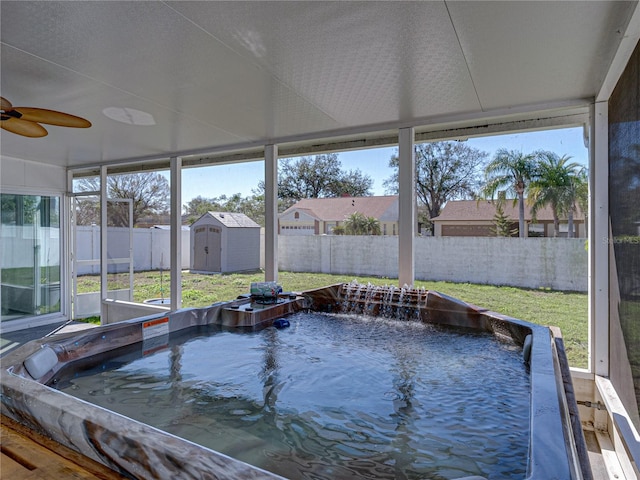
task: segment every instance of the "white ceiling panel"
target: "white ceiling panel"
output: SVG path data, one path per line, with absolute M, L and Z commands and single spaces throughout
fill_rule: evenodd
M 449 2 L 448 6 L 476 87 L 482 108 L 486 110 L 547 101 L 551 102 L 571 98 L 589 98 L 599 88 L 605 72 L 619 42 L 635 5 L 631 3 L 554 1 L 540 2 Z
M 447 118 L 481 118 L 501 111 L 535 109 L 537 105 L 559 105 L 590 101 L 597 93 L 637 2 L 584 1 L 526 2 L 456 1 L 342 2 L 95 1 L 1 1 L 1 94 L 15 105 L 54 109 L 85 117 L 94 124 L 88 129 L 48 127 L 49 135 L 35 140 L 1 130 L 1 154 L 71 167 L 108 162 L 249 147 L 271 142 L 289 142 L 304 149 L 304 142 L 362 132 L 441 122 Z M 109 108 L 128 116 L 135 109 L 154 118 L 153 126 L 118 122 L 102 113 Z
M 263 67 L 281 82 L 321 109 L 342 125 L 382 123 L 400 118 L 411 119 L 417 114 L 437 115 L 445 112 L 475 110 L 479 106 L 463 56 L 443 2 L 361 2 L 355 5 L 350 2 L 309 2 L 305 3 L 279 2 L 232 3 L 220 8 L 220 14 L 207 15 L 208 6 L 200 2 L 172 2 L 171 6 L 234 49 Z

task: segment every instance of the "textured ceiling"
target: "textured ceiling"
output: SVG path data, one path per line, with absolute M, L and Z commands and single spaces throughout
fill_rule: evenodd
M 49 136 L 32 140 L 2 130 L 1 154 L 71 167 L 127 159 L 250 147 L 272 142 L 291 142 L 350 132 L 423 125 L 456 115 L 477 117 L 514 109 L 551 107 L 590 101 L 598 92 L 626 26 L 638 3 L 602 1 L 507 2 L 461 1 L 393 2 L 174 2 L 134 1 L 43 2 L 1 1 L 1 93 L 16 106 L 31 106 L 59 110 L 84 117 L 94 124 L 89 130 L 48 126 Z M 113 121 L 102 112 L 108 108 L 140 110 L 153 116 L 154 125 L 135 125 Z

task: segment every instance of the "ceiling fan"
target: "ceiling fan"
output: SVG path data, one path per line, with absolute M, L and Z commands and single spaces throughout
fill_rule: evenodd
M 79 117 L 66 113 L 45 109 L 29 107 L 13 107 L 11 103 L 3 97 L 0 97 L 1 102 L 0 121 L 0 128 L 16 134 L 34 138 L 47 136 L 48 132 L 40 123 L 65 127 L 83 128 L 87 128 L 91 126 L 91 122 Z

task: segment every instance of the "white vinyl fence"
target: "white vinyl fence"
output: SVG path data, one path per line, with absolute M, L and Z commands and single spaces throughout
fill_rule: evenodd
M 133 263 L 134 271 L 157 270 L 161 269 L 170 270 L 170 231 L 156 228 L 144 229 L 133 228 Z M 79 261 L 99 259 L 100 233 L 99 227 L 85 226 L 78 226 L 77 231 L 77 237 L 76 248 L 74 253 Z M 107 236 L 108 256 L 117 258 L 128 257 L 129 230 L 125 228 L 109 228 Z M 188 269 L 190 262 L 190 230 L 182 230 L 182 252 L 181 265 L 183 269 Z M 99 274 L 99 263 L 92 265 L 78 265 L 78 275 Z
M 548 238 L 437 237 L 416 237 L 415 242 L 415 276 L 417 280 L 464 282 L 571 291 L 587 291 L 588 281 L 586 239 Z M 279 269 L 284 271 L 329 273 L 378 276 L 393 278 L 398 278 L 398 238 L 391 236 L 278 236 Z
M 530 288 L 549 288 L 554 290 L 587 291 L 588 281 L 586 239 L 548 238 L 435 237 L 416 237 L 415 242 L 415 275 L 417 280 L 436 280 L 512 286 Z M 278 238 L 278 264 L 281 271 L 329 273 L 398 278 L 398 236 L 278 236 Z M 169 231 L 158 229 L 134 229 L 134 271 L 170 269 L 169 243 Z M 79 227 L 77 253 L 79 259 L 99 258 L 99 229 L 95 227 Z M 188 269 L 190 265 L 190 246 L 189 231 L 184 230 L 182 238 L 182 269 Z M 126 237 L 115 229 L 111 229 L 112 241 L 121 250 Z M 98 266 L 84 266 L 78 274 L 99 273 Z M 261 267 L 264 267 L 264 251 L 261 251 Z M 262 239 L 261 250 L 265 247 Z

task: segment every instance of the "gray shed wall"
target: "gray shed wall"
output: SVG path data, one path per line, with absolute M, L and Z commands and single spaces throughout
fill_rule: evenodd
M 260 228 L 227 228 L 223 231 L 222 244 L 223 253 L 222 258 L 222 272 L 230 272 L 252 270 L 258 270 L 260 267 Z
M 194 268 L 194 264 L 195 230 L 199 227 L 208 226 L 212 226 L 221 230 L 220 239 L 221 256 L 219 270 L 209 270 L 213 273 L 226 273 L 253 270 L 258 270 L 260 267 L 260 227 L 230 227 L 223 224 L 214 217 L 210 216 L 203 216 L 191 225 L 190 247 L 191 257 L 191 268 L 197 271 L 210 271 L 201 269 Z

